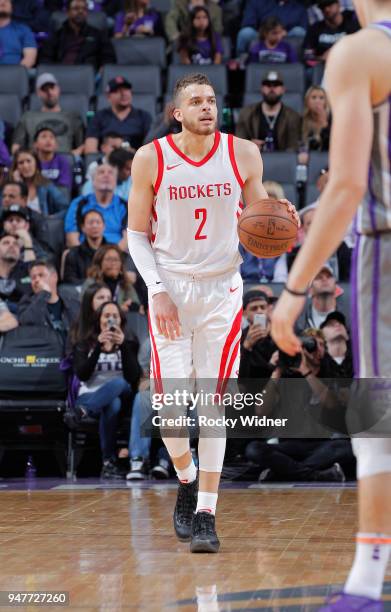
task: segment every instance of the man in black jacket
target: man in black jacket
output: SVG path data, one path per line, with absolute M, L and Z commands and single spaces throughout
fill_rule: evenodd
M 274 366 L 270 362 L 271 357 L 277 348 L 270 336 L 269 305 L 269 298 L 265 292 L 257 290 L 250 290 L 244 295 L 243 304 L 243 315 L 250 325 L 243 332 L 242 337 L 240 366 L 239 371 L 239 379 L 268 379 L 274 370 Z M 261 325 L 254 319 L 257 314 L 264 315 L 265 325 Z
M 72 323 L 78 314 L 80 306 L 78 300 L 64 293 L 60 295 L 57 288 L 58 280 L 57 271 L 53 265 L 44 261 L 35 261 L 30 268 L 30 274 L 32 294 L 24 296 L 19 304 L 18 313 L 18 318 L 20 325 L 30 325 L 49 326 L 60 333 L 65 343 L 67 333 Z
M 96 70 L 105 64 L 115 63 L 115 56 L 113 48 L 107 34 L 87 24 L 87 14 L 88 12 L 86 0 L 69 0 L 67 4 L 67 10 L 68 18 L 58 30 L 50 35 L 43 45 L 40 55 L 40 63 L 61 63 L 66 65 L 87 64 L 92 64 Z
M 88 210 L 81 218 L 80 231 L 85 235 L 85 241 L 79 245 L 71 248 L 66 256 L 65 261 L 63 281 L 70 284 L 81 285 L 85 280 L 87 276 L 87 270 L 91 265 L 93 257 L 96 252 L 106 241 L 103 236 L 105 229 L 103 217 L 99 211 L 95 210 Z

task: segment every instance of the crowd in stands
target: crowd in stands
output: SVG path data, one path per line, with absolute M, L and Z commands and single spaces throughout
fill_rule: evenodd
M 131 168 L 135 151 L 144 143 L 181 129 L 173 116 L 169 89 L 160 86 L 169 82 L 169 70 L 182 66 L 194 71 L 216 68 L 225 86 L 217 92 L 221 128 L 257 143 L 265 158 L 265 186 L 271 197 L 291 199 L 299 208 L 302 224 L 297 245 L 279 258 L 262 260 L 242 250 L 241 272 L 245 288 L 240 378 L 268 381 L 286 375 L 270 333 L 270 316 L 280 283 L 284 283 L 294 259 L 307 234 L 320 195 L 328 178 L 327 156 L 332 118 L 322 80 L 323 65 L 334 42 L 360 28 L 349 0 L 320 0 L 315 4 L 296 0 L 111 0 L 0 0 L 0 77 L 5 66 L 25 67 L 28 95 L 0 86 L 0 335 L 31 325 L 52 328 L 62 339 L 65 355 L 71 355 L 79 393 L 73 407 L 78 423 L 89 417 L 99 422 L 103 478 L 124 478 L 117 464 L 117 428 L 124 406 L 129 406 L 129 480 L 145 478 L 150 471 L 151 439 L 141 435 L 141 425 L 150 419 L 152 411 L 149 396 L 149 340 L 135 325 L 135 316 L 147 327 L 148 292 L 126 249 L 127 198 L 131 184 Z M 309 397 L 316 386 L 312 379 L 352 377 L 347 288 L 354 237 L 352 230 L 312 283 L 309 300 L 298 327 L 316 342 L 315 352 L 305 351 L 295 373 L 307 381 Z M 246 443 L 239 453 L 259 468 L 262 479 L 342 480 L 353 462 L 348 438 L 333 436 L 328 440 L 281 440 L 273 445 L 256 439 Z M 152 89 L 143 89 L 139 76 L 132 82 L 142 61 L 133 61 L 137 48 L 129 46 L 127 61 L 119 60 L 119 49 L 131 41 L 142 43 L 145 53 L 154 39 L 163 41 L 164 59 L 149 57 L 141 70 L 148 81 L 151 68 L 159 66 L 159 91 L 148 104 Z M 170 476 L 170 464 L 163 446 L 154 451 L 153 475 L 159 478 Z M 292 166 L 295 178 L 288 181 L 266 162 L 274 158 Z M 92 91 L 79 72 L 80 66 L 92 70 Z M 66 68 L 74 72 L 74 83 L 69 84 L 60 71 Z M 21 112 L 15 120 L 7 103 L 15 105 L 15 95 Z M 253 315 L 265 314 L 266 326 L 259 325 Z M 310 177 L 315 154 L 322 163 Z

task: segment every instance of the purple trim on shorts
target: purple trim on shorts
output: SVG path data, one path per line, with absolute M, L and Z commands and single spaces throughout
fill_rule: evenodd
M 373 366 L 373 372 L 375 376 L 380 376 L 379 372 L 378 351 L 378 317 L 379 299 L 380 283 L 379 285 L 380 277 L 380 236 L 376 235 L 374 238 L 375 242 L 374 249 L 373 272 L 372 291 L 372 302 L 371 325 L 371 346 Z
M 360 234 L 356 234 L 356 240 L 352 255 L 351 276 L 351 321 L 352 343 L 354 374 L 355 378 L 359 378 L 360 372 L 360 362 L 359 353 L 360 349 L 359 342 L 358 304 L 358 277 L 359 255 L 361 236 Z
M 372 165 L 371 163 L 369 169 L 368 182 L 369 204 L 369 211 L 372 230 L 373 232 L 377 232 L 376 223 L 375 211 L 376 199 L 372 189 L 372 185 L 373 173 Z

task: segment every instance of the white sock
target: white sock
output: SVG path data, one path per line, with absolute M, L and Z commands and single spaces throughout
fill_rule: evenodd
M 174 465 L 179 480 L 183 483 L 187 483 L 185 484 L 191 483 L 195 481 L 197 476 L 197 470 L 194 463 L 193 459 L 191 459 L 191 461 L 187 468 L 181 470 L 177 468 Z
M 218 493 L 212 493 L 199 491 L 198 494 L 196 512 L 208 512 L 215 515 L 218 496 Z
M 344 588 L 344 592 L 353 595 L 358 595 L 376 599 L 380 599 L 382 591 L 384 577 L 390 552 L 390 546 L 391 538 L 385 534 L 367 533 L 358 533 L 357 537 L 355 558 L 353 564 L 350 574 Z
M 218 596 L 216 584 L 211 586 L 201 587 L 196 587 L 197 607 L 197 612 L 219 612 L 220 608 L 218 600 Z

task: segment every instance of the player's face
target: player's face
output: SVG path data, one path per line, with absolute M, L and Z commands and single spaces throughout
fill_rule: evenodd
M 201 85 L 196 84 L 187 86 L 181 93 L 178 101 L 178 105 L 174 110 L 174 116 L 181 123 L 185 129 L 194 134 L 207 136 L 215 132 L 217 123 L 217 110 L 215 93 L 210 85 Z

